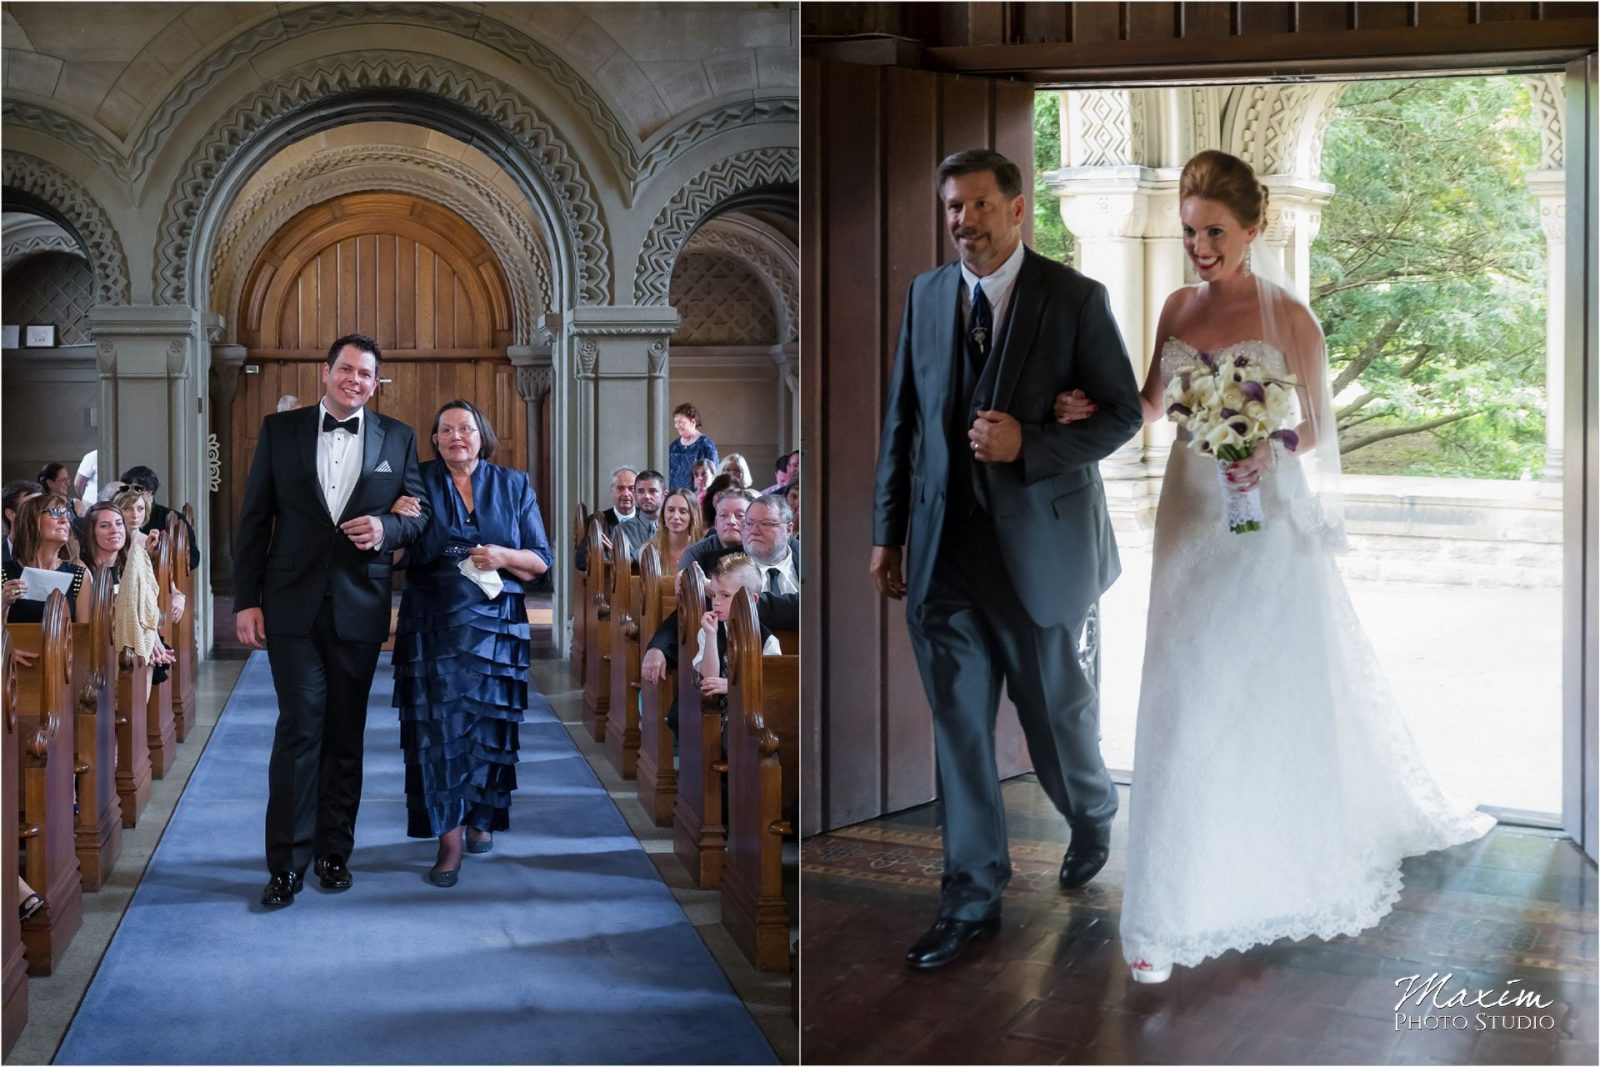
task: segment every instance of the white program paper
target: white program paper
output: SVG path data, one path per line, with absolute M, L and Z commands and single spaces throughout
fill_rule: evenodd
M 74 575 L 69 572 L 51 571 L 30 567 L 24 567 L 22 573 L 24 587 L 23 600 L 45 601 L 52 590 L 60 590 L 64 596 L 68 595 Z

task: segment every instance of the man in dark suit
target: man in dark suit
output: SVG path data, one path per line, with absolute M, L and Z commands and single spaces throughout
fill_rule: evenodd
M 613 471 L 611 484 L 614 506 L 606 509 L 600 515 L 608 558 L 614 542 L 621 541 L 626 548 L 630 559 L 636 559 L 643 544 L 654 538 L 664 479 L 656 470 L 637 472 L 632 466 L 622 466 Z M 575 547 L 575 568 L 586 572 L 589 547 L 588 534 L 586 530 Z
M 944 159 L 936 176 L 946 222 L 961 259 L 915 277 L 908 293 L 888 399 L 877 473 L 871 575 L 880 593 L 907 600 L 909 630 L 932 711 L 944 829 L 945 870 L 937 922 L 908 951 L 907 965 L 927 969 L 951 963 L 969 941 L 998 932 L 1001 894 L 1011 875 L 994 742 L 994 724 L 1002 678 L 1017 708 L 1038 780 L 1073 831 L 1059 877 L 1064 888 L 1083 885 L 1105 864 L 1118 797 L 1100 755 L 1097 693 L 1078 665 L 1077 642 L 1090 607 L 1121 571 L 1096 465 L 1143 426 L 1138 389 L 1103 286 L 1021 245 L 1024 200 L 1019 168 L 996 152 L 976 149 Z M 1056 393 L 1080 387 L 1099 402 L 1095 414 L 1071 425 L 1056 424 L 1050 407 Z M 902 545 L 910 555 L 909 576 L 902 571 Z
M 769 593 L 799 593 L 800 561 L 799 540 L 788 535 L 793 523 L 793 511 L 782 494 L 772 494 L 760 497 L 748 506 L 742 526 L 742 549 L 760 569 L 763 579 L 763 591 Z
M 427 498 L 420 479 L 414 431 L 408 425 L 364 409 L 378 384 L 381 350 L 371 338 L 351 334 L 332 343 L 322 375 L 325 393 L 320 405 L 268 415 L 263 422 L 237 528 L 234 566 L 238 639 L 249 648 L 267 648 L 280 710 L 270 760 L 266 836 L 267 865 L 272 877 L 260 898 L 267 907 L 291 905 L 312 859 L 324 889 L 343 890 L 353 883 L 348 866 L 361 787 L 362 745 L 369 691 L 382 642 L 389 636 L 392 551 L 416 540 L 428 523 Z M 422 514 L 412 518 L 389 513 L 401 494 L 421 501 Z

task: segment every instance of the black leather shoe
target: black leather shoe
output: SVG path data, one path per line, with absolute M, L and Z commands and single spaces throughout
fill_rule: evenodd
M 294 902 L 294 896 L 300 892 L 303 887 L 303 877 L 299 872 L 287 871 L 275 874 L 262 892 L 261 903 L 267 907 L 277 907 L 288 906 Z
M 1100 833 L 1075 831 L 1064 857 L 1059 874 L 1059 884 L 1064 889 L 1072 889 L 1085 885 L 1102 869 L 1109 857 L 1109 833 Z
M 328 890 L 340 891 L 350 888 L 353 883 L 353 877 L 347 865 L 345 857 L 339 854 L 332 854 L 315 860 L 314 871 L 320 878 L 321 887 Z
M 1000 917 L 972 921 L 949 918 L 939 918 L 928 931 L 911 946 L 906 955 L 906 964 L 913 968 L 927 970 L 945 966 L 956 959 L 969 941 L 991 938 L 1000 931 Z
M 444 870 L 430 869 L 428 876 L 430 883 L 438 887 L 447 888 L 455 886 L 458 880 L 459 868 Z

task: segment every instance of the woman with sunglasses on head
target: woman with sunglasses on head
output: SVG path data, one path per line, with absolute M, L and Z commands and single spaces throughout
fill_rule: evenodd
M 96 580 L 111 582 L 116 590 L 113 624 L 114 644 L 127 648 L 156 667 L 152 680 L 157 685 L 166 678 L 166 666 L 174 661 L 175 655 L 159 636 L 160 613 L 156 579 L 148 554 L 130 539 L 124 513 L 113 502 L 100 502 L 90 507 L 80 529 L 81 556 Z M 181 616 L 183 596 L 174 589 L 173 620 Z
M 8 622 L 41 622 L 43 617 L 44 600 L 24 600 L 25 583 L 22 579 L 24 567 L 70 574 L 72 578 L 66 597 L 72 620 L 88 619 L 92 584 L 87 568 L 77 562 L 78 552 L 72 533 L 73 511 L 67 498 L 53 492 L 29 499 L 19 506 L 13 530 L 13 558 L 4 564 L 3 598 Z

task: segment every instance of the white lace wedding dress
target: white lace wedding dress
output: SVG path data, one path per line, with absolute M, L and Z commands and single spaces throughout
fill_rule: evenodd
M 1309 494 L 1295 458 L 1285 455 L 1261 483 L 1264 529 L 1235 535 L 1224 522 L 1215 461 L 1180 442 L 1172 447 L 1157 514 L 1146 648 L 1138 714 L 1127 877 L 1120 927 L 1126 959 L 1191 966 L 1223 952 L 1274 941 L 1355 933 L 1378 922 L 1401 895 L 1400 859 L 1474 839 L 1493 826 L 1493 818 L 1451 805 L 1421 765 L 1412 738 L 1349 600 L 1332 556 L 1301 519 Z M 1250 340 L 1222 350 L 1285 373 L 1284 356 L 1263 342 Z M 1196 357 L 1194 348 L 1172 339 L 1161 353 L 1165 374 Z

